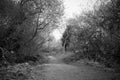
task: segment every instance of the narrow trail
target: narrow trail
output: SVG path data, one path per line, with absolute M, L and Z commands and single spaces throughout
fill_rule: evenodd
M 51 56 L 49 56 L 50 60 L 49 59 L 50 63 L 48 64 L 40 65 L 36 66 L 33 70 L 34 74 L 33 72 L 34 78 L 36 80 L 120 80 L 120 78 L 117 76 L 120 76 L 120 74 L 114 73 L 115 72 L 105 71 L 96 67 L 90 66 L 85 64 L 79 63 L 77 63 L 69 65 L 62 62 L 60 58 L 59 59 L 55 57 Z

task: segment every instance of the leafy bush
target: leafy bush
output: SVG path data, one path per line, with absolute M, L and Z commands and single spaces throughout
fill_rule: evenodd
M 41 51 L 40 50 L 45 42 L 45 40 L 48 36 L 45 35 L 49 33 L 48 29 L 49 30 L 51 28 L 55 28 L 60 18 L 63 14 L 63 10 L 62 1 L 56 0 L 21 0 L 17 1 L 13 0 L 0 0 L 0 61 L 4 62 L 14 63 L 30 61 L 35 61 L 39 59 L 43 59 L 44 57 Z
M 91 11 L 84 13 L 84 15 L 76 17 L 76 19 L 70 20 L 70 22 L 65 32 L 62 41 L 63 39 L 63 44 L 67 46 L 68 49 L 66 50 L 71 50 L 74 52 L 78 51 L 78 54 L 83 56 L 84 58 L 88 58 L 88 59 L 100 62 L 100 63 L 105 65 L 108 67 L 113 67 L 117 65 L 120 65 L 120 44 L 120 14 L 119 16 L 120 10 L 119 11 L 120 6 L 120 2 L 119 0 L 115 0 L 115 1 L 112 0 L 107 3 L 103 1 L 99 7 L 99 8 L 95 9 L 97 8 L 95 7 L 94 11 Z M 71 23 L 72 22 L 74 23 Z

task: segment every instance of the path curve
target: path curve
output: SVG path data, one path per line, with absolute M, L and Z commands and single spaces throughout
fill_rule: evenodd
M 38 66 L 34 68 L 34 72 L 37 74 L 34 74 L 34 76 L 35 80 L 120 80 L 120 78 L 118 79 L 115 77 L 120 75 L 119 74 L 115 74 L 112 72 L 106 72 L 97 68 L 89 66 L 82 64 L 79 66 L 70 65 L 64 64 L 55 64 L 51 63 L 53 64 L 45 64 L 41 66 L 41 65 Z M 41 72 L 42 71 L 43 71 L 42 74 L 42 78 L 41 76 Z M 43 67 L 43 69 L 41 70 L 41 67 Z
M 49 56 L 48 57 L 49 59 L 49 63 L 47 64 L 39 65 L 33 68 L 33 72 L 34 80 L 120 80 L 120 74 L 109 71 L 106 71 L 100 68 L 92 66 L 82 63 L 69 64 L 69 65 L 64 63 L 62 60 L 63 57 L 65 56 L 65 57 L 70 55 L 67 54 L 66 56 L 65 55 Z M 73 53 L 69 54 L 72 55 L 72 54 Z

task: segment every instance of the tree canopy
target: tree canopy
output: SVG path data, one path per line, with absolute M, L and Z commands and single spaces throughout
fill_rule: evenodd
M 116 1 L 111 0 L 108 2 L 107 3 L 103 0 L 98 8 L 94 7 L 94 11 L 85 12 L 84 15 L 82 15 L 75 18 L 77 19 L 73 19 L 69 21 L 69 24 L 65 32 L 62 41 L 63 39 L 63 44 L 68 46 L 64 46 L 66 47 L 68 51 L 70 48 L 71 43 L 74 47 L 72 47 L 72 51 L 78 54 L 75 54 L 81 57 L 79 59 L 82 57 L 87 58 L 91 60 L 97 61 L 104 64 L 108 67 L 115 67 L 115 64 L 118 65 L 120 61 L 120 53 L 119 55 L 120 47 L 120 11 L 120 1 L 118 0 L 114 0 Z
M 40 48 L 42 48 L 42 45 L 45 41 L 45 34 L 48 34 L 49 30 L 58 26 L 56 25 L 58 24 L 60 19 L 63 14 L 63 4 L 61 0 L 17 0 L 19 1 L 11 0 L 0 0 L 0 49 L 1 51 L 0 56 L 2 59 L 4 55 L 4 58 L 9 58 L 9 55 L 12 56 L 17 56 L 17 58 L 19 57 L 18 61 L 22 57 L 24 56 L 22 55 L 29 56 L 39 54 L 40 54 Z M 13 60 L 12 58 L 11 60 Z M 15 60 L 17 60 L 16 58 Z M 13 55 L 12 54 L 13 52 Z

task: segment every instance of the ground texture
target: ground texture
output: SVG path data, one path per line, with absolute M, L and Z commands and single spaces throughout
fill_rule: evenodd
M 34 73 L 33 71 L 34 80 L 120 80 L 120 76 L 119 78 L 120 74 L 118 73 L 113 72 L 110 70 L 106 70 L 102 68 L 94 66 L 89 65 L 84 63 L 84 62 L 82 63 L 81 61 L 74 63 L 69 64 L 65 64 L 62 60 L 62 56 L 58 56 L 52 57 L 54 56 L 49 56 L 49 63 L 47 64 L 39 65 L 33 68 Z
M 0 72 L 0 80 L 120 80 L 120 74 L 118 73 L 116 73 L 111 70 L 105 69 L 97 66 L 86 64 L 85 62 L 81 61 L 76 62 L 68 64 L 64 63 L 63 58 L 65 58 L 71 55 L 72 54 L 66 55 L 62 54 L 64 55 L 50 56 L 48 56 L 48 63 L 40 65 L 36 64 L 38 65 L 32 65 L 32 66 L 28 63 L 19 64 L 15 66 L 12 66 L 7 69 L 10 69 L 6 71 L 9 71 L 5 73 L 4 69 L 1 69 Z

